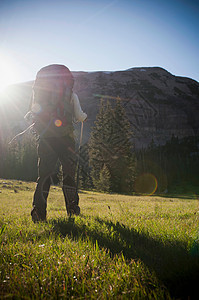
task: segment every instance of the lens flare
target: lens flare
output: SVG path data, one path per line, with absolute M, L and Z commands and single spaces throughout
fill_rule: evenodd
M 62 125 L 62 121 L 58 119 L 57 118 L 54 122 L 55 126 L 57 127 L 61 127 Z
M 137 193 L 139 193 L 149 195 L 153 195 L 156 191 L 158 186 L 158 182 L 156 177 L 153 174 L 149 173 L 144 173 L 137 177 L 135 183 L 134 188 Z

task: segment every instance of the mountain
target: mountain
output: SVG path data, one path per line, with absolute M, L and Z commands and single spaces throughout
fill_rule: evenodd
M 83 110 L 87 112 L 88 116 L 88 120 L 84 125 L 84 142 L 87 142 L 98 111 L 101 98 L 109 100 L 113 106 L 116 99 L 120 98 L 122 101 L 132 128 L 132 141 L 134 141 L 136 148 L 146 147 L 152 140 L 157 144 L 163 144 L 173 136 L 178 136 L 179 139 L 190 136 L 199 136 L 199 83 L 189 78 L 175 76 L 164 69 L 159 67 L 144 67 L 142 68 L 132 68 L 124 71 L 106 72 L 73 72 L 75 79 L 74 91 L 78 94 Z M 31 96 L 31 89 L 33 82 L 28 82 L 9 87 L 0 98 L 0 122 L 3 135 L 12 130 L 16 131 L 24 129 L 25 125 L 23 119 L 28 109 Z M 75 127 L 79 130 L 78 126 Z

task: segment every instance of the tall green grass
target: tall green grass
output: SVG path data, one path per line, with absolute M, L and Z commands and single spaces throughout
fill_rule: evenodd
M 195 299 L 199 275 L 199 238 L 198 201 L 196 196 L 184 198 L 149 196 L 131 196 L 113 195 L 82 191 L 80 197 L 81 215 L 73 218 L 67 218 L 62 190 L 58 187 L 52 187 L 48 203 L 48 222 L 32 224 L 30 213 L 35 184 L 16 181 L 10 181 L 0 180 L 0 241 L 1 245 L 0 262 L 0 298 L 16 299 L 156 299 Z

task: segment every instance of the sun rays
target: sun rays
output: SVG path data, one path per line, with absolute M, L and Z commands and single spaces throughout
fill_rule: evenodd
M 6 87 L 19 81 L 19 73 L 17 69 L 16 64 L 12 59 L 3 53 L 0 53 L 0 93 L 3 93 L 6 88 Z

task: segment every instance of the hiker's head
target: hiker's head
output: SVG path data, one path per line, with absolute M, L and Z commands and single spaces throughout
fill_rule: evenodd
M 74 83 L 74 79 L 70 70 L 66 67 L 67 66 L 54 64 L 44 67 L 37 73 L 33 88 L 34 96 L 34 98 L 37 103 L 38 98 L 42 100 L 43 101 L 50 99 L 49 98 L 57 100 L 64 97 L 66 95 L 71 93 L 73 88 Z

